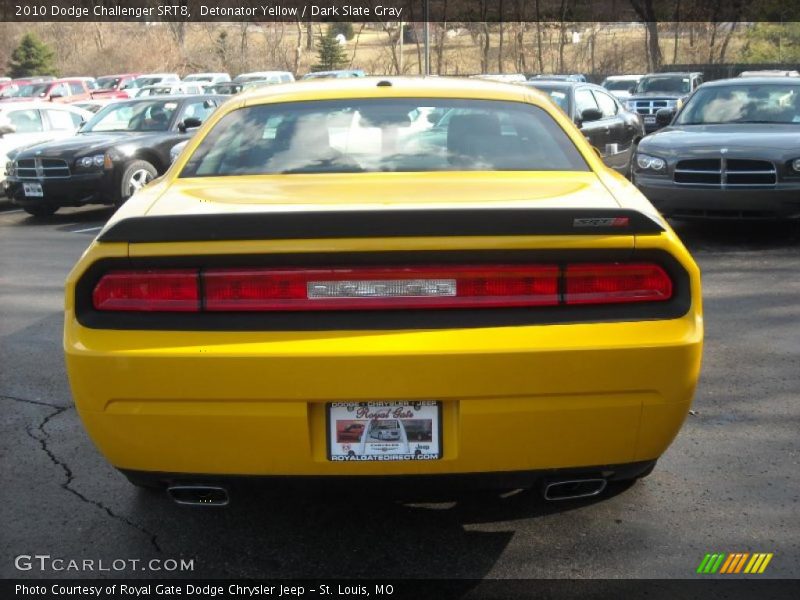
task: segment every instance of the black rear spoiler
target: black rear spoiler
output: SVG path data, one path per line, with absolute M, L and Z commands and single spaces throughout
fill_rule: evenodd
M 490 209 L 410 209 L 396 210 L 240 213 L 153 216 L 124 218 L 99 235 L 98 241 L 139 243 L 350 238 L 465 236 L 588 235 L 629 235 L 658 234 L 664 231 L 663 226 L 648 215 L 629 209 L 573 209 L 494 208 Z

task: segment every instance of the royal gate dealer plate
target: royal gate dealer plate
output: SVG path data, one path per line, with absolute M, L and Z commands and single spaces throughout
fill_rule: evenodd
M 329 459 L 333 461 L 383 461 L 436 460 L 441 458 L 440 403 L 433 401 L 410 402 L 332 403 L 328 405 L 329 449 Z

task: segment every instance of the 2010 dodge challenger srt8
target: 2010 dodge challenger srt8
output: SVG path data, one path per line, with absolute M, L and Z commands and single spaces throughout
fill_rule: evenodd
M 699 373 L 703 333 L 699 269 L 666 222 L 628 181 L 606 167 L 573 124 L 539 92 L 517 86 L 471 80 L 364 79 L 274 87 L 237 96 L 211 116 L 164 176 L 133 196 L 111 219 L 70 273 L 66 291 L 65 351 L 76 406 L 91 437 L 110 462 L 138 485 L 167 485 L 178 502 L 227 503 L 226 486 L 238 476 L 277 476 L 299 480 L 373 478 L 401 485 L 466 482 L 515 487 L 541 486 L 551 499 L 599 494 L 608 482 L 646 475 L 677 433 L 688 412 Z M 451 112 L 446 136 L 424 135 L 446 112 Z

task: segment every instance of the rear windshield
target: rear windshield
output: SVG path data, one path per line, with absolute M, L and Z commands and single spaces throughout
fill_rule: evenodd
M 577 149 L 559 125 L 541 108 L 524 103 L 476 100 L 409 99 L 369 99 L 266 104 L 238 109 L 228 114 L 215 125 L 192 155 L 182 172 L 181 177 L 263 174 L 464 171 L 587 171 L 588 167 Z

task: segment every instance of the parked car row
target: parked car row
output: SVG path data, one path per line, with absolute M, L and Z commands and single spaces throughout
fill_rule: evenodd
M 224 100 L 224 96 L 205 94 L 158 96 L 112 101 L 95 114 L 72 106 L 58 107 L 43 103 L 33 103 L 23 111 L 20 103 L 0 107 L 0 140 L 0 149 L 4 154 L 5 174 L 4 189 L 13 202 L 35 217 L 49 216 L 61 207 L 89 204 L 121 205 L 135 192 L 166 171 L 171 161 L 170 152 L 173 147 L 188 139 L 192 134 Z M 38 137 L 25 133 L 34 129 L 34 123 L 45 130 Z M 69 119 L 69 128 L 56 129 L 57 118 L 66 125 Z
M 255 83 L 266 85 L 295 82 L 295 76 L 289 71 L 262 71 L 243 73 L 232 79 L 228 73 L 193 73 L 182 78 L 176 73 L 125 73 L 95 77 L 68 77 L 64 78 L 40 77 L 18 79 L 0 78 L 0 102 L 37 100 L 72 103 L 94 100 L 125 99 L 151 94 L 154 87 L 172 86 L 172 93 L 184 94 L 205 93 L 218 93 L 211 88 L 219 86 L 224 90 L 226 85 Z M 306 74 L 302 79 L 365 77 L 364 71 L 359 69 L 329 71 L 317 71 Z
M 672 72 L 610 77 L 603 87 L 566 77 L 537 77 L 517 84 L 539 91 L 566 114 L 609 167 L 632 180 L 664 215 L 684 219 L 717 217 L 782 218 L 800 217 L 800 201 L 795 199 L 800 183 L 800 78 L 790 72 L 766 76 L 748 72 L 737 78 L 704 83 L 700 72 Z M 62 206 L 96 202 L 119 205 L 149 180 L 164 172 L 184 147 L 190 129 L 199 126 L 226 96 L 286 79 L 290 73 L 262 72 L 242 74 L 237 81 L 224 81 L 225 74 L 198 74 L 197 83 L 176 81 L 170 73 L 133 78 L 133 83 L 159 79 L 163 82 L 136 87 L 138 100 L 153 99 L 151 104 L 97 97 L 70 105 L 19 100 L 0 104 L 0 157 L 7 166 L 5 187 L 15 202 L 36 216 L 47 216 Z M 406 122 L 398 124 L 397 140 L 417 152 L 445 144 L 456 109 L 444 115 L 424 106 Z M 352 144 L 353 131 L 366 131 L 359 124 L 362 116 L 341 114 L 341 123 L 332 129 L 330 143 Z M 59 79 L 26 84 L 52 89 Z M 206 108 L 184 110 L 193 97 Z M 359 142 L 361 149 L 381 150 L 367 139 Z M 119 76 L 105 88 L 119 86 L 126 76 Z M 490 129 L 476 137 L 489 144 Z M 60 141 L 83 125 L 78 135 L 67 141 Z M 118 124 L 109 128 L 108 119 Z

